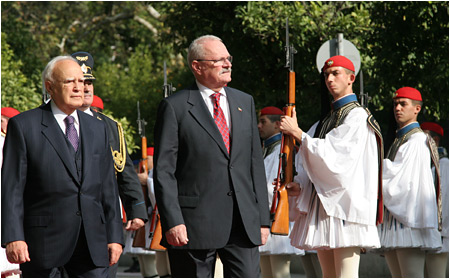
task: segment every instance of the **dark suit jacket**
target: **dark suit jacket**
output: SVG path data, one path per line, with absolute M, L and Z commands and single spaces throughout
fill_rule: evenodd
M 124 138 L 125 147 L 125 154 L 121 154 L 125 156 L 125 166 L 122 172 L 116 172 L 119 189 L 119 194 L 127 216 L 127 220 L 131 220 L 137 218 L 143 219 L 144 221 L 148 221 L 148 216 L 141 185 L 138 177 L 133 165 L 133 163 L 127 151 L 125 139 Z M 117 123 L 106 115 L 92 111 L 95 118 L 105 122 L 107 128 L 109 139 L 109 143 L 113 151 L 120 151 L 120 141 Z
M 1 219 L 2 246 L 9 242 L 20 240 L 27 241 L 31 262 L 27 263 L 37 269 L 44 269 L 62 266 L 70 259 L 76 244 L 81 227 L 83 224 L 91 258 L 96 266 L 109 266 L 107 243 L 123 243 L 123 233 L 118 199 L 117 184 L 114 174 L 111 155 L 106 128 L 103 123 L 84 113 L 78 112 L 80 128 L 80 138 L 82 157 L 82 165 L 81 178 L 78 177 L 74 158 L 70 153 L 64 134 L 53 116 L 50 103 L 20 114 L 9 121 L 7 134 L 5 142 L 2 172 L 2 204 Z
M 253 98 L 247 94 L 229 87 L 225 88 L 229 104 L 231 119 L 231 152 L 229 156 L 220 133 L 196 85 L 189 89 L 183 90 L 161 101 L 159 106 L 155 130 L 155 158 L 154 174 L 155 192 L 163 230 L 162 244 L 167 245 L 164 235 L 165 231 L 179 224 L 186 224 L 189 243 L 181 249 L 207 249 L 224 247 L 229 239 L 233 216 L 233 195 L 235 195 L 240 214 L 248 237 L 254 245 L 261 245 L 261 226 L 269 226 L 269 210 L 264 167 Z

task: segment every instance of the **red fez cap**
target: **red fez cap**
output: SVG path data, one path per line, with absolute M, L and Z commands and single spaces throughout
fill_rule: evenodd
M 261 116 L 266 115 L 284 115 L 283 111 L 276 107 L 270 106 L 262 109 L 260 114 Z
M 152 147 L 148 147 L 147 150 L 147 156 L 153 156 L 154 154 L 154 148 Z
M 325 61 L 325 63 L 322 70 L 324 71 L 331 67 L 337 67 L 339 66 L 355 72 L 355 69 L 353 64 L 351 60 L 345 57 L 346 56 L 336 55 L 338 56 L 334 56 Z
M 1 115 L 3 115 L 7 117 L 11 118 L 21 113 L 17 110 L 11 107 L 4 107 L 2 108 L 1 109 Z
M 395 93 L 394 97 L 393 97 L 394 99 L 399 98 L 407 98 L 413 100 L 422 101 L 421 93 L 416 89 L 411 87 L 405 87 L 398 89 Z
M 420 125 L 422 130 L 427 130 L 432 131 L 442 136 L 444 135 L 444 130 L 439 124 L 432 122 L 425 122 Z
M 97 107 L 103 110 L 104 108 L 102 99 L 96 95 L 93 96 L 93 101 L 91 105 L 93 107 Z

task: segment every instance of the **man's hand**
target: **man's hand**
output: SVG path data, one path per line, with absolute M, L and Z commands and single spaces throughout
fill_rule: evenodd
M 122 251 L 122 245 L 117 243 L 109 243 L 108 245 L 109 261 L 109 265 L 111 266 L 117 263 L 121 255 Z
M 300 184 L 299 184 L 295 182 L 291 182 L 286 185 L 286 189 L 288 193 L 288 196 L 299 196 L 301 192 Z
M 184 224 L 180 224 L 168 230 L 165 234 L 167 240 L 170 245 L 175 246 L 182 246 L 187 244 L 188 243 L 187 232 L 186 226 Z
M 271 230 L 267 227 L 261 227 L 261 237 L 262 245 L 265 245 L 267 241 L 270 231 Z
M 296 115 L 296 111 L 294 107 L 293 109 L 293 116 L 291 117 L 285 115 L 281 116 L 280 129 L 284 134 L 293 136 L 298 142 L 301 142 L 301 138 L 303 131 L 299 128 Z
M 138 173 L 137 175 L 139 179 L 141 185 L 143 186 L 147 186 L 148 172 L 141 172 L 143 173 Z
M 145 224 L 143 220 L 139 218 L 135 218 L 132 220 L 128 220 L 125 229 L 128 231 L 135 231 L 142 227 Z
M 28 251 L 28 247 L 25 241 L 13 241 L 15 242 L 11 242 L 6 245 L 6 255 L 9 262 L 15 264 L 20 264 L 31 261 L 30 260 L 30 259 Z

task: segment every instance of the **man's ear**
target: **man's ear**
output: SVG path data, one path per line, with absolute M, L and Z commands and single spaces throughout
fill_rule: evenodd
M 53 85 L 51 81 L 47 80 L 46 82 L 45 80 L 45 87 L 47 92 L 51 95 L 53 94 Z
M 201 66 L 199 62 L 194 60 L 191 65 L 192 69 L 196 74 L 200 75 L 201 73 Z
M 415 114 L 419 114 L 419 113 L 421 110 L 421 105 L 415 105 Z
M 349 85 L 354 83 L 355 79 L 356 79 L 356 75 L 352 73 L 351 75 L 350 73 L 350 77 L 348 78 L 350 78 L 350 82 Z

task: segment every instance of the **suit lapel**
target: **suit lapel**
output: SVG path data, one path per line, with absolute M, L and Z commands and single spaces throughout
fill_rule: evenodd
M 95 135 L 100 131 L 95 131 L 91 125 L 89 120 L 93 117 L 81 111 L 77 111 L 80 124 L 80 135 L 82 150 L 82 173 L 81 182 L 82 184 L 87 174 L 87 171 L 91 169 L 91 165 L 92 160 L 90 159 L 94 153 L 93 150 L 93 143 Z
M 70 174 L 78 184 L 78 177 L 77 173 L 74 159 L 71 155 L 69 151 L 67 146 L 65 137 L 52 112 L 50 103 L 49 103 L 43 107 L 42 116 L 42 123 L 41 121 L 43 135 L 45 136 L 55 150 L 58 155 Z
M 194 118 L 206 131 L 216 142 L 219 146 L 223 153 L 228 157 L 229 155 L 224 143 L 222 136 L 209 111 L 196 85 L 189 92 L 188 103 L 192 106 L 189 110 L 190 113 Z

